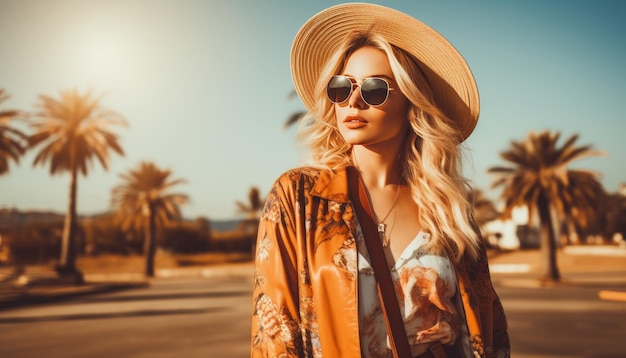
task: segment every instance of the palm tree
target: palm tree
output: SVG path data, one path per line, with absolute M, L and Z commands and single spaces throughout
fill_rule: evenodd
M 51 175 L 63 172 L 70 172 L 70 178 L 69 199 L 63 234 L 60 261 L 57 267 L 57 272 L 61 274 L 74 274 L 80 280 L 82 276 L 75 267 L 76 251 L 76 227 L 77 223 L 76 212 L 77 181 L 79 172 L 86 176 L 89 168 L 96 158 L 107 171 L 110 158 L 109 154 L 111 150 L 121 155 L 125 155 L 117 136 L 108 129 L 114 125 L 126 125 L 125 121 L 121 116 L 114 112 L 101 107 L 100 102 L 101 98 L 93 96 L 90 90 L 81 95 L 77 90 L 60 91 L 60 100 L 40 94 L 32 125 L 35 133 L 30 136 L 28 141 L 31 148 L 43 145 L 35 157 L 33 165 L 42 165 L 49 164 Z
M 238 212 L 245 215 L 245 219 L 240 225 L 240 229 L 243 231 L 254 231 L 258 228 L 258 224 L 260 213 L 263 208 L 264 203 L 262 198 L 261 198 L 259 189 L 256 187 L 251 187 L 248 194 L 248 203 L 246 204 L 240 201 L 236 201 L 237 211 Z
M 251 187 L 248 194 L 248 205 L 240 201 L 236 201 L 237 208 L 237 212 L 245 214 L 250 218 L 254 218 L 258 217 L 258 214 L 263 207 L 263 199 L 261 199 L 260 192 L 257 187 Z
M 189 200 L 186 194 L 174 193 L 168 193 L 171 187 L 186 182 L 182 179 L 171 179 L 172 172 L 167 169 L 161 169 L 151 162 L 141 162 L 137 168 L 119 176 L 125 181 L 112 190 L 112 206 L 116 209 L 124 230 L 135 229 L 144 230 L 145 274 L 150 277 L 154 276 L 154 264 L 156 249 L 156 231 L 172 220 L 181 218 L 180 206 L 186 204 Z
M 567 242 L 572 243 L 576 243 L 580 241 L 579 237 L 581 232 L 585 234 L 591 232 L 598 234 L 606 234 L 600 227 L 606 213 L 606 205 L 610 199 L 604 188 L 597 179 L 598 174 L 587 171 L 583 171 L 571 170 L 569 174 L 569 185 L 570 191 L 565 193 L 564 200 L 565 210 L 560 213 L 563 217 L 564 222 L 568 236 Z
M 256 236 L 254 235 L 258 229 L 260 214 L 264 205 L 264 200 L 261 198 L 259 189 L 256 187 L 251 187 L 248 194 L 248 204 L 245 204 L 240 201 L 236 201 L 237 211 L 245 216 L 244 220 L 237 226 L 239 231 L 247 235 L 251 234 L 251 251 L 253 255 L 256 249 Z
M 306 113 L 307 112 L 294 112 L 288 117 L 284 125 L 284 128 L 288 128 L 300 121 Z
M 294 125 L 302 119 L 306 113 L 305 111 L 297 111 L 299 112 L 295 112 L 290 115 L 289 116 L 285 122 L 284 127 L 284 128 L 288 128 Z M 295 90 L 292 90 L 288 96 L 288 100 L 292 98 L 297 97 L 297 94 Z
M 586 188 L 592 185 L 599 186 L 595 173 L 584 170 L 568 170 L 568 165 L 575 160 L 604 154 L 588 145 L 578 147 L 574 145 L 579 135 L 573 135 L 559 148 L 557 144 L 561 134 L 545 131 L 538 134 L 530 132 L 525 141 L 513 141 L 509 149 L 499 154 L 503 159 L 512 163 L 513 167 L 492 167 L 488 171 L 499 176 L 492 184 L 492 187 L 504 186 L 501 196 L 505 201 L 505 216 L 509 216 L 515 206 L 527 205 L 530 219 L 534 211 L 538 212 L 540 224 L 542 257 L 545 264 L 540 278 L 549 281 L 557 281 L 561 279 L 556 260 L 556 241 L 552 216 L 552 209 L 563 215 L 571 215 L 575 203 L 591 203 L 594 199 Z
M 20 156 L 24 154 L 26 147 L 26 140 L 27 136 L 19 130 L 11 126 L 9 122 L 12 120 L 23 116 L 22 112 L 15 110 L 5 110 L 0 112 L 0 175 L 7 173 L 9 170 L 9 161 L 12 160 L 18 163 Z M 0 89 L 0 103 L 8 99 L 9 96 L 4 89 Z

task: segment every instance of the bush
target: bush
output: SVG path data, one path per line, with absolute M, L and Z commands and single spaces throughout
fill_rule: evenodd
M 122 231 L 120 225 L 115 219 L 115 215 L 110 214 L 97 217 L 85 218 L 80 222 L 84 228 L 86 245 L 85 243 L 84 253 L 90 255 L 104 254 L 108 253 L 113 254 L 121 254 L 126 255 L 142 253 L 142 237 L 139 237 L 133 233 L 126 233 Z
M 43 264 L 58 259 L 61 249 L 61 243 L 64 224 L 62 220 L 57 221 L 45 222 L 29 222 L 18 225 L 4 233 L 3 238 L 5 238 L 11 257 L 11 261 L 20 264 Z M 79 226 L 77 233 L 77 244 L 81 247 L 84 240 L 83 233 Z
M 255 242 L 257 233 L 233 231 L 234 232 L 223 232 L 213 238 L 210 247 L 211 251 L 220 252 L 241 252 L 250 253 Z
M 209 251 L 210 247 L 210 238 L 209 234 L 197 226 L 198 225 L 182 222 L 177 222 L 169 225 L 162 229 L 158 235 L 159 239 L 160 247 L 166 251 L 174 253 L 196 253 Z

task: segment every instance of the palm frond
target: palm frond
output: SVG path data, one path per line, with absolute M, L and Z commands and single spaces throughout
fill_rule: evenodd
M 298 112 L 291 114 L 287 119 L 284 125 L 284 128 L 288 128 L 297 123 L 303 118 L 306 113 L 307 112 Z
M 104 169 L 108 169 L 110 158 L 109 152 L 113 151 L 120 155 L 125 155 L 117 135 L 109 130 L 114 125 L 126 125 L 125 119 L 113 111 L 101 107 L 100 103 L 102 96 L 98 97 L 93 95 L 92 91 L 86 91 L 83 95 L 75 89 L 66 91 L 60 91 L 58 99 L 45 95 L 40 95 L 35 114 L 31 126 L 34 132 L 28 139 L 28 148 L 34 148 L 42 146 L 35 158 L 32 165 L 44 165 L 48 162 L 52 175 L 58 172 L 75 170 L 86 176 L 92 163 L 97 160 Z
M 16 110 L 4 110 L 0 112 L 0 175 L 7 173 L 9 170 L 9 163 L 11 160 L 19 164 L 19 159 L 25 152 L 27 145 L 27 135 L 9 123 L 18 119 L 25 118 L 23 112 Z M 0 103 L 8 99 L 9 96 L 4 89 L 0 89 Z
M 152 208 L 150 214 L 155 216 L 155 221 L 159 227 L 174 219 L 181 219 L 181 206 L 189 203 L 189 197 L 185 194 L 169 192 L 170 187 L 187 182 L 183 179 L 171 179 L 171 170 L 158 168 L 153 162 L 141 162 L 137 167 L 121 174 L 122 183 L 113 188 L 111 204 L 118 213 L 126 229 L 133 227 L 138 229 L 145 225 L 146 206 Z
M 563 144 L 559 146 L 560 133 L 544 131 L 540 133 L 529 133 L 524 141 L 513 141 L 508 149 L 499 155 L 513 166 L 496 166 L 488 169 L 488 173 L 496 175 L 491 187 L 504 187 L 500 197 L 505 200 L 505 215 L 509 215 L 514 207 L 520 205 L 526 205 L 531 212 L 536 209 L 537 201 L 540 197 L 547 198 L 551 206 L 563 215 L 567 215 L 575 210 L 582 211 L 581 204 L 587 204 L 591 205 L 595 197 L 601 196 L 603 190 L 601 185 L 589 171 L 582 171 L 572 170 L 568 168 L 572 161 L 592 156 L 602 155 L 605 153 L 594 149 L 589 145 L 575 146 L 578 135 L 572 135 Z

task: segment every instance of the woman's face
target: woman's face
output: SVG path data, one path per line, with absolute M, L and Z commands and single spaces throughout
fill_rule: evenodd
M 378 106 L 371 106 L 364 102 L 361 96 L 360 87 L 355 87 L 349 98 L 345 102 L 335 105 L 335 112 L 338 128 L 340 133 L 348 144 L 366 146 L 400 144 L 404 139 L 404 135 L 408 127 L 407 117 L 409 106 L 409 101 L 400 91 L 397 85 L 386 54 L 381 50 L 371 47 L 364 47 L 355 51 L 348 58 L 344 70 L 339 74 L 355 78 L 356 83 L 360 85 L 364 78 L 379 77 L 386 79 L 390 88 L 394 89 L 389 92 L 389 96 L 383 104 Z

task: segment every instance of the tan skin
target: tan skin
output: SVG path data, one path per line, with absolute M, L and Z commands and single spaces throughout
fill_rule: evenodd
M 399 89 L 385 53 L 373 47 L 364 47 L 357 50 L 348 58 L 342 74 L 357 78 L 382 77 L 388 81 L 392 89 L 386 102 L 379 106 L 370 106 L 362 100 L 359 86 L 355 89 L 348 100 L 344 103 L 335 105 L 337 124 L 340 132 L 346 141 L 353 146 L 353 161 L 360 171 L 365 185 L 369 193 L 372 205 L 379 220 L 389 213 L 385 221 L 387 235 L 389 239 L 389 247 L 386 254 L 391 267 L 420 231 L 419 223 L 415 219 L 418 214 L 418 207 L 411 197 L 409 187 L 401 182 L 400 167 L 398 159 L 408 127 L 407 115 L 409 102 Z M 344 121 L 349 116 L 358 116 L 365 125 L 356 129 L 350 129 Z M 397 203 L 393 205 L 398 194 Z
M 401 167 L 398 159 L 409 127 L 407 116 L 410 102 L 399 90 L 386 54 L 381 50 L 371 47 L 364 47 L 357 50 L 348 57 L 345 67 L 341 74 L 356 78 L 359 85 L 364 77 L 384 77 L 392 89 L 385 103 L 379 106 L 370 106 L 362 100 L 359 86 L 355 89 L 347 101 L 340 104 L 335 104 L 335 111 L 338 129 L 345 140 L 353 146 L 352 161 L 359 170 L 370 197 L 373 208 L 379 220 L 389 213 L 385 221 L 387 225 L 386 233 L 389 238 L 389 246 L 384 251 L 391 268 L 410 243 L 415 239 L 421 228 L 417 220 L 419 208 L 412 198 L 409 187 L 401 179 Z M 451 339 L 451 328 L 446 322 L 442 322 L 432 337 L 446 343 Z M 413 355 L 419 355 L 428 349 L 429 344 L 418 344 L 411 347 Z

